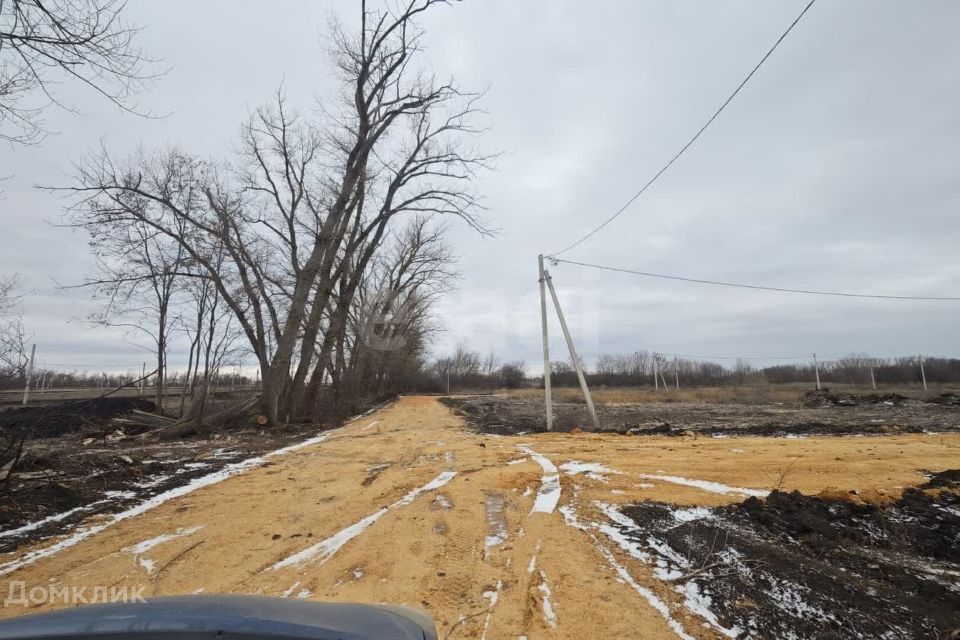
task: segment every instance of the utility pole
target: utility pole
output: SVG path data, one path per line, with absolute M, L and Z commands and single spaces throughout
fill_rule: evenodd
M 655 391 L 659 391 L 659 375 L 658 358 L 655 352 L 653 355 L 653 374 L 655 386 Z
M 548 271 L 544 270 L 544 276 L 557 312 L 558 318 L 567 344 L 571 359 L 573 361 L 581 388 L 595 429 L 599 431 L 600 425 L 592 399 L 583 372 L 580 360 L 576 352 L 573 340 L 564 317 L 553 283 Z
M 142 397 L 144 388 L 144 379 L 146 375 L 145 372 L 145 362 L 142 362 L 142 368 L 141 377 L 139 383 L 139 396 Z
M 871 364 L 870 369 L 870 375 L 872 387 L 872 388 L 875 392 L 877 388 L 875 377 L 874 368 Z
M 546 279 L 543 258 L 542 254 L 538 256 L 539 276 L 539 285 L 542 331 L 542 344 L 544 367 L 544 381 L 546 425 L 547 431 L 551 431 L 553 422 L 552 405 L 551 375 L 549 353 L 549 348 L 545 283 Z
M 815 369 L 816 381 L 816 389 L 821 391 L 821 385 L 819 372 L 819 368 L 817 358 L 815 353 L 812 353 L 813 357 Z
M 449 397 L 450 394 L 450 375 L 449 368 L 446 373 L 446 392 Z
M 679 380 L 678 363 L 678 359 L 675 355 L 674 362 L 675 385 L 676 390 L 679 390 Z
M 27 365 L 25 385 L 24 394 L 22 402 L 23 406 L 27 404 L 29 399 L 32 374 L 33 374 L 35 356 L 36 344 L 32 345 L 30 358 Z
M 918 356 L 924 392 L 928 390 L 924 367 L 923 358 L 922 354 Z

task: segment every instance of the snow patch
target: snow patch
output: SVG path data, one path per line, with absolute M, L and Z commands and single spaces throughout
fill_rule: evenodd
M 639 474 L 641 478 L 659 480 L 675 484 L 697 488 L 708 492 L 722 494 L 738 494 L 746 496 L 765 497 L 771 492 L 764 490 L 734 487 L 715 482 L 703 480 L 690 479 L 678 476 L 646 474 Z
M 557 617 L 551 601 L 552 593 L 544 571 L 540 570 L 541 583 L 537 586 L 542 598 L 542 606 L 544 618 L 548 625 L 552 628 L 557 627 Z
M 527 445 L 519 445 L 518 448 L 532 458 L 540 465 L 543 471 L 540 488 L 537 494 L 531 513 L 552 513 L 559 502 L 561 490 L 558 468 L 550 460 Z
M 392 509 L 410 504 L 421 494 L 441 487 L 448 483 L 457 473 L 452 471 L 444 471 L 428 483 L 411 491 L 398 501 L 369 515 L 329 537 L 274 564 L 267 570 L 274 570 L 316 561 L 321 565 L 325 562 L 347 543 L 361 534 Z
M 499 599 L 499 593 L 502 587 L 502 580 L 498 580 L 496 584 L 495 590 L 483 592 L 482 596 L 487 599 L 488 599 L 489 603 L 486 616 L 485 616 L 481 640 L 485 640 L 493 610 Z
M 560 465 L 560 469 L 566 474 L 572 476 L 583 473 L 588 477 L 595 480 L 603 482 L 609 482 L 604 474 L 615 474 L 622 475 L 622 472 L 611 469 L 600 463 L 592 463 L 573 460 Z
M 673 518 L 679 522 L 683 523 L 698 520 L 711 519 L 714 517 L 712 512 L 710 509 L 702 507 L 694 507 L 690 508 L 673 510 L 672 513 Z
M 175 533 L 163 534 L 143 541 L 129 547 L 124 548 L 123 551 L 133 553 L 136 557 L 139 564 L 148 574 L 153 572 L 156 563 L 151 559 L 143 557 L 146 552 L 161 544 L 165 543 L 178 538 L 190 535 L 204 528 L 203 524 L 186 529 L 178 528 Z
M 613 568 L 620 580 L 629 586 L 635 591 L 662 616 L 670 628 L 683 640 L 695 640 L 692 636 L 686 633 L 681 624 L 672 616 L 668 605 L 650 590 L 636 582 L 626 569 L 589 529 L 588 525 L 580 522 L 574 509 L 569 504 L 559 508 L 567 524 L 587 533 L 607 562 Z
M 536 567 L 537 558 L 542 545 L 542 541 L 538 541 L 535 548 L 534 552 L 529 562 L 528 567 L 528 573 L 532 574 Z
M 484 558 L 492 548 L 501 544 L 508 538 L 508 532 L 506 522 L 503 512 L 504 502 L 502 494 L 496 493 L 488 493 L 485 497 L 485 513 L 489 532 L 484 541 Z
M 717 617 L 710 608 L 713 599 L 705 592 L 701 591 L 699 586 L 696 582 L 691 580 L 684 585 L 676 587 L 676 591 L 685 596 L 684 604 L 690 611 L 706 620 L 710 625 L 726 637 L 733 638 L 738 638 L 742 631 L 737 625 L 730 628 L 726 628 L 721 625 Z

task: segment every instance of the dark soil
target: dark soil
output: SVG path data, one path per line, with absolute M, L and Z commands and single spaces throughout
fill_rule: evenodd
M 853 435 L 877 435 L 886 434 L 960 431 L 960 406 L 945 403 L 908 400 L 900 404 L 890 400 L 851 406 L 819 405 L 815 407 L 772 405 L 705 404 L 684 402 L 628 404 L 598 404 L 597 409 L 603 431 L 634 435 L 680 435 L 698 434 L 722 436 Z M 445 397 L 441 400 L 464 417 L 470 426 L 484 433 L 513 435 L 545 430 L 543 401 L 498 395 Z M 586 409 L 583 404 L 554 402 L 554 431 L 566 432 L 573 429 L 592 430 Z
M 756 638 L 954 638 L 960 631 L 960 497 L 953 493 L 907 489 L 899 501 L 883 507 L 777 492 L 764 499 L 750 498 L 742 503 L 711 510 L 712 516 L 680 523 L 673 515 L 676 507 L 660 503 L 642 503 L 622 509 L 637 527 L 618 526 L 624 534 L 656 555 L 662 568 L 674 570 L 678 587 L 694 581 L 696 590 L 710 599 L 710 608 L 724 627 L 736 627 Z M 676 552 L 664 557 L 662 544 Z
M 955 469 L 939 472 L 925 472 L 927 476 L 931 479 L 919 488 L 923 489 L 928 489 L 945 488 L 960 491 L 960 469 Z
M 7 435 L 15 433 L 25 433 L 30 439 L 47 438 L 72 433 L 81 433 L 87 430 L 101 430 L 104 420 L 137 410 L 152 412 L 156 410 L 155 403 L 141 398 L 108 397 L 104 398 L 77 401 L 50 406 L 30 407 L 11 409 L 0 412 L 0 433 Z
M 0 479 L 0 552 L 10 551 L 26 542 L 32 542 L 67 531 L 91 515 L 116 513 L 198 477 L 215 472 L 230 464 L 297 442 L 325 427 L 336 426 L 343 421 L 331 417 L 326 425 L 306 424 L 267 429 L 250 426 L 207 432 L 200 436 L 169 441 L 159 441 L 149 434 L 137 435 L 119 430 L 111 419 L 135 409 L 152 410 L 153 403 L 135 398 L 108 398 L 97 400 L 0 412 L 0 445 L 0 467 L 14 458 L 21 434 L 27 436 L 20 458 L 7 479 Z M 19 533 L 9 533 L 19 528 L 73 510 L 69 515 Z

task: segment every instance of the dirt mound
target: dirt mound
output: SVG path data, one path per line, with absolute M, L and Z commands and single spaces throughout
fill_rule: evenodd
M 826 388 L 820 390 L 812 390 L 805 393 L 801 403 L 806 407 L 848 406 L 873 405 L 903 406 L 917 402 L 897 393 L 879 394 L 859 394 L 835 393 Z M 950 404 L 946 401 L 941 404 Z M 952 394 L 943 394 L 947 396 Z
M 696 435 L 723 436 L 767 436 L 771 437 L 877 435 L 954 432 L 960 430 L 960 413 L 955 406 L 907 400 L 893 394 L 871 396 L 865 404 L 833 409 L 831 405 L 802 408 L 775 405 L 764 407 L 749 405 L 714 405 L 695 403 L 599 404 L 597 409 L 603 431 L 633 436 L 653 435 L 682 436 Z M 521 435 L 545 430 L 543 400 L 496 395 L 447 397 L 440 400 L 463 417 L 476 431 L 501 435 Z M 569 432 L 576 429 L 592 431 L 590 418 L 584 405 L 554 402 L 554 432 Z
M 622 510 L 637 526 L 620 527 L 623 534 L 656 554 L 663 576 L 678 583 L 677 590 L 708 606 L 725 628 L 737 628 L 757 637 L 852 638 L 894 638 L 949 637 L 960 628 L 960 589 L 957 585 L 960 556 L 960 497 L 947 491 L 935 496 L 909 488 L 898 502 L 882 507 L 774 491 L 767 499 L 751 498 L 737 505 L 689 513 L 663 503 L 641 503 Z
M 949 393 L 944 393 L 939 396 L 931 401 L 932 402 L 938 404 L 945 405 L 960 406 L 960 394 L 947 392 Z
M 17 433 L 25 433 L 29 439 L 49 438 L 71 433 L 78 433 L 91 428 L 99 428 L 105 420 L 137 410 L 153 412 L 156 408 L 153 402 L 140 398 L 107 397 L 40 407 L 26 407 L 0 412 L 0 433 L 6 434 Z
M 931 478 L 928 482 L 921 486 L 922 489 L 939 489 L 937 488 L 956 490 L 960 490 L 960 469 L 952 469 L 939 472 L 924 472 Z
M 501 435 L 516 435 L 525 433 L 546 431 L 546 423 L 542 408 L 538 415 L 530 403 L 513 404 L 503 398 L 488 396 L 478 396 L 466 398 L 441 397 L 440 401 L 466 420 L 472 426 L 482 432 Z M 511 410 L 507 410 L 508 405 Z

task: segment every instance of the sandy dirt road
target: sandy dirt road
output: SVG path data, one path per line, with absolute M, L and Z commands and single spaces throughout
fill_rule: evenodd
M 678 438 L 583 434 L 541 434 L 518 437 L 498 437 L 470 432 L 459 418 L 434 398 L 407 397 L 330 433 L 319 442 L 273 457 L 237 475 L 170 500 L 131 518 L 121 520 L 55 553 L 44 552 L 56 539 L 0 557 L 0 594 L 7 595 L 11 580 L 34 586 L 146 586 L 146 594 L 247 593 L 322 600 L 401 603 L 425 608 L 435 619 L 441 637 L 462 638 L 631 638 L 718 637 L 718 632 L 686 606 L 679 595 L 591 523 L 600 522 L 599 506 L 653 498 L 681 505 L 721 505 L 778 486 L 813 494 L 836 487 L 854 488 L 866 499 L 884 501 L 925 480 L 919 469 L 935 471 L 960 466 L 960 434 L 827 438 Z M 22 615 L 35 609 L 6 605 L 0 616 Z

